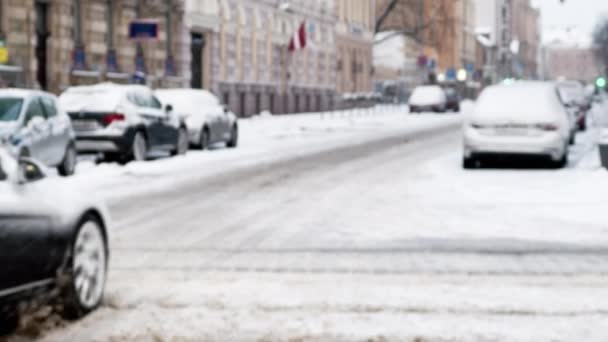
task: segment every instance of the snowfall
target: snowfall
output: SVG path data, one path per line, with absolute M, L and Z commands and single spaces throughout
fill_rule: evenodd
M 459 255 L 457 260 L 448 255 L 420 255 L 437 264 L 428 266 L 434 271 L 397 274 L 324 274 L 223 273 L 186 276 L 180 273 L 147 274 L 144 282 L 109 282 L 105 304 L 98 312 L 78 323 L 63 325 L 42 335 L 46 340 L 145 341 L 242 341 L 327 341 L 608 341 L 608 266 L 603 255 L 608 245 L 608 227 L 605 211 L 608 206 L 608 172 L 600 166 L 597 144 L 604 134 L 600 128 L 594 127 L 578 136 L 576 145 L 572 147 L 569 166 L 563 170 L 543 169 L 499 169 L 465 170 L 461 168 L 461 148 L 457 140 L 452 152 L 426 158 L 416 169 L 412 179 L 395 180 L 398 191 L 387 193 L 383 201 L 365 208 L 354 198 L 350 213 L 363 225 L 374 221 L 380 229 L 361 229 L 355 225 L 342 236 L 355 236 L 352 242 L 442 238 L 448 240 L 478 241 L 482 250 L 484 241 L 523 241 L 562 244 L 600 250 L 584 263 L 568 264 L 569 255 L 501 258 L 490 253 L 481 261 L 470 255 Z M 263 115 L 240 121 L 241 138 L 237 149 L 216 146 L 210 151 L 190 151 L 187 155 L 171 158 L 156 156 L 150 161 L 125 165 L 109 164 L 97 165 L 87 157 L 82 160 L 75 176 L 68 181 L 88 192 L 104 197 L 112 206 L 149 194 L 162 193 L 178 185 L 205 179 L 230 170 L 246 169 L 254 165 L 275 163 L 355 144 L 363 144 L 383 137 L 455 129 L 462 125 L 464 115 L 407 115 L 407 107 L 381 106 L 369 109 L 283 116 Z M 407 204 L 414 221 L 405 227 L 389 220 L 400 215 L 389 211 L 398 206 L 405 193 L 417 202 Z M 608 115 L 608 107 L 595 106 L 592 118 Z M 535 276 L 518 274 L 519 264 L 525 264 Z M 29 339 L 26 334 L 14 337 L 15 342 Z M 158 290 L 170 286 L 170 293 Z

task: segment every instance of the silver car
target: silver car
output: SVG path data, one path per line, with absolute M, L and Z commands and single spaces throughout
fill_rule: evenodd
M 34 90 L 14 89 L 0 90 L 0 142 L 4 142 L 10 152 L 16 157 L 32 157 L 51 167 L 56 167 L 59 173 L 64 176 L 73 175 L 77 161 L 77 153 L 75 145 L 75 135 L 72 129 L 70 119 L 64 111 L 58 106 L 56 97 L 49 93 Z
M 183 116 L 188 130 L 190 144 L 203 150 L 216 143 L 226 143 L 227 147 L 232 148 L 236 147 L 238 143 L 238 125 L 236 115 L 223 106 L 215 95 L 205 90 L 193 89 L 177 88 L 175 89 L 160 89 L 155 91 L 155 94 L 164 105 L 171 105 L 176 113 Z

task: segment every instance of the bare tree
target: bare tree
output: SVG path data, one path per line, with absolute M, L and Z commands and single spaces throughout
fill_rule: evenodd
M 437 0 L 433 1 L 415 0 L 385 0 L 381 5 L 380 11 L 376 21 L 375 30 L 376 33 L 387 32 L 381 39 L 376 40 L 376 44 L 383 42 L 395 36 L 401 35 L 409 37 L 420 43 L 424 42 L 427 45 L 434 45 L 438 44 L 443 30 L 453 30 L 453 22 L 452 13 L 448 10 L 457 0 Z
M 608 74 L 608 17 L 603 19 L 601 23 L 597 25 L 593 35 L 593 42 L 597 58 L 603 65 L 605 69 L 605 73 Z

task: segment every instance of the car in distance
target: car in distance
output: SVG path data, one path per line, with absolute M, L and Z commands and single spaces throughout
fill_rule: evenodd
M 557 166 L 562 167 L 567 164 L 568 150 L 568 145 L 570 137 L 570 124 L 567 111 L 561 103 L 555 85 L 542 82 L 528 82 L 524 81 L 508 85 L 497 85 L 486 88 L 481 94 L 473 111 L 466 121 L 464 127 L 464 145 L 463 168 L 474 168 L 482 158 L 498 155 L 505 156 L 538 156 L 548 158 Z
M 90 86 L 80 86 L 68 88 L 59 98 L 61 104 L 65 109 L 70 117 L 76 134 L 76 147 L 80 153 L 96 153 L 102 155 L 102 160 L 124 162 L 145 160 L 149 152 L 156 151 L 169 152 L 173 155 L 186 154 L 188 147 L 188 139 L 186 126 L 182 119 L 173 113 L 171 104 L 163 107 L 150 88 L 139 85 L 120 85 L 109 83 L 104 83 Z
M 444 113 L 447 108 L 447 98 L 445 93 L 441 87 L 436 85 L 428 85 L 424 86 L 420 86 L 415 88 L 409 99 L 409 107 L 410 113 L 431 112 L 435 112 Z
M 75 137 L 69 117 L 57 104 L 57 98 L 53 95 L 42 91 L 19 89 L 2 89 L 0 93 L 0 140 L 6 144 L 10 152 L 17 156 L 26 156 L 35 158 L 50 167 L 56 167 L 59 173 L 65 177 L 74 173 L 77 161 L 77 155 L 75 143 Z
M 211 144 L 225 142 L 228 147 L 233 148 L 237 146 L 238 142 L 238 125 L 236 115 L 223 106 L 215 95 L 205 90 L 193 89 L 157 89 L 155 94 L 164 105 L 172 104 L 175 113 L 184 116 L 186 125 L 188 130 L 189 140 L 191 145 L 201 149 L 207 149 Z
M 57 177 L 47 177 L 45 166 L 30 158 L 24 157 L 17 159 L 0 146 L 0 265 L 0 335 L 8 334 L 16 328 L 24 309 L 36 309 L 37 305 L 54 305 L 66 319 L 77 319 L 97 308 L 103 297 L 108 265 L 108 214 L 104 204 L 93 199 L 89 195 L 70 187 L 67 180 Z
M 455 112 L 460 112 L 460 103 L 461 99 L 460 96 L 457 91 L 454 87 L 445 87 L 444 90 L 446 95 L 447 101 L 446 108 Z

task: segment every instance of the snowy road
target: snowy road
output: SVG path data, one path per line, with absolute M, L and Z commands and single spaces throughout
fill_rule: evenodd
M 105 306 L 81 322 L 44 329 L 40 337 L 50 341 L 160 341 L 276 341 L 408 341 L 532 341 L 607 340 L 608 319 L 608 227 L 603 214 L 607 204 L 608 174 L 599 169 L 592 145 L 593 131 L 582 137 L 572 150 L 571 165 L 566 170 L 492 169 L 465 171 L 460 168 L 460 121 L 444 117 L 444 124 L 409 126 L 392 125 L 385 129 L 350 133 L 320 147 L 299 148 L 295 158 L 272 158 L 251 150 L 266 162 L 243 164 L 229 157 L 212 172 L 181 180 L 173 186 L 120 199 L 109 196 L 115 223 L 112 240 L 112 263 Z M 28 340 L 27 329 L 11 340 Z M 287 139 L 283 147 L 296 148 L 292 140 Z

